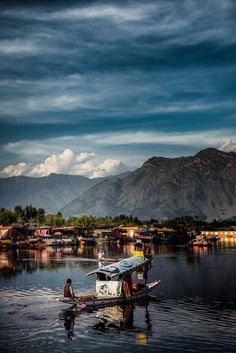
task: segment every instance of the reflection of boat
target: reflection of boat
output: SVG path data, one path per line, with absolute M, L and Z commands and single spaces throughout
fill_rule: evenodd
M 96 293 L 77 296 L 69 298 L 65 298 L 60 299 L 61 302 L 71 304 L 76 304 L 83 307 L 88 306 L 113 305 L 121 303 L 128 303 L 130 302 L 146 296 L 160 283 L 160 279 L 147 284 L 132 284 L 131 276 L 132 272 L 142 270 L 146 273 L 150 265 L 150 260 L 143 256 L 134 256 L 120 261 L 119 262 L 102 267 L 88 273 L 87 276 L 94 274 L 96 277 Z
M 148 337 L 150 336 L 152 328 L 150 317 L 148 309 L 148 303 L 146 300 L 145 303 L 138 302 L 130 304 L 119 306 L 118 305 L 110 307 L 101 308 L 96 311 L 89 310 L 89 315 L 94 315 L 96 312 L 96 316 L 93 318 L 96 320 L 94 324 L 92 324 L 92 330 L 96 333 L 125 333 L 128 331 L 133 333 L 135 340 L 137 344 L 146 345 L 148 341 Z M 59 319 L 63 320 L 65 329 L 67 331 L 67 335 L 69 339 L 73 339 L 75 326 L 75 321 L 79 319 L 79 316 L 82 320 L 81 311 L 75 310 L 72 306 L 72 308 L 62 311 L 59 316 Z M 135 318 L 134 311 L 138 309 L 143 318 L 142 321 L 135 322 Z

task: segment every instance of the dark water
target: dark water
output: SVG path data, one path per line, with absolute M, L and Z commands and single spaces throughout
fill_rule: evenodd
M 107 256 L 126 257 L 132 255 L 133 245 L 113 245 L 103 244 L 96 247 L 55 249 L 49 248 L 43 251 L 33 250 L 21 250 L 0 253 L 0 293 L 1 297 L 0 316 L 0 350 L 6 352 L 40 353 L 45 352 L 83 352 L 87 351 L 114 352 L 221 352 L 228 353 L 236 351 L 236 244 L 229 241 L 211 249 L 190 250 L 183 247 L 157 246 L 153 249 L 155 256 L 148 280 L 161 279 L 161 284 L 152 293 L 153 297 L 148 301 L 129 306 L 105 308 L 94 311 L 77 311 L 65 304 L 58 302 L 66 278 L 71 277 L 73 281 L 75 292 L 94 292 L 94 278 L 84 276 L 88 272 L 98 266 L 96 258 L 99 247 L 103 247 Z

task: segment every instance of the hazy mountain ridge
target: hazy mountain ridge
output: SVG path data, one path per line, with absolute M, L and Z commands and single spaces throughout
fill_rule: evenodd
M 90 179 L 82 176 L 58 174 L 51 174 L 47 176 L 39 178 L 24 176 L 19 176 L 0 179 L 0 207 L 10 208 L 12 209 L 17 205 L 25 206 L 30 204 L 37 208 L 42 207 L 48 212 L 56 212 L 68 203 L 83 193 L 90 188 L 104 180 L 112 179 L 115 176 L 100 178 Z M 120 177 L 127 176 L 129 172 L 121 173 Z
M 109 180 L 94 186 L 64 207 L 61 210 L 64 215 L 77 215 L 85 213 L 92 214 L 96 216 L 113 215 L 124 213 L 139 217 L 143 219 L 152 217 L 161 219 L 166 217 L 171 218 L 186 215 L 191 215 L 206 219 L 221 218 L 229 218 L 236 215 L 236 152 L 226 153 L 209 147 L 208 149 L 201 151 L 194 156 L 174 158 L 153 157 L 144 163 L 142 167 L 131 173 L 123 179 L 117 179 Z

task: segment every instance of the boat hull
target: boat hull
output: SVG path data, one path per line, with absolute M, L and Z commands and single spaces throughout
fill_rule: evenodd
M 69 299 L 61 298 L 59 301 L 67 304 L 74 305 L 82 306 L 87 307 L 92 306 L 90 307 L 105 306 L 114 305 L 122 303 L 126 303 L 131 302 L 144 297 L 148 295 L 160 282 L 160 280 L 156 280 L 156 281 L 150 283 L 146 285 L 146 287 L 137 292 L 133 293 L 134 294 L 130 297 L 121 297 L 101 298 L 97 298 L 96 295 L 87 295 L 84 299 L 83 296 L 79 297 L 78 296 L 76 301 L 74 298 Z

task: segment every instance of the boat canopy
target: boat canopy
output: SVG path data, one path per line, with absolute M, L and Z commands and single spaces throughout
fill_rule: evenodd
M 128 258 L 112 264 L 99 268 L 88 273 L 87 276 L 89 276 L 93 274 L 102 274 L 107 276 L 111 278 L 115 277 L 128 272 L 132 272 L 143 266 L 149 262 L 150 260 L 144 257 L 140 257 L 135 256 Z

